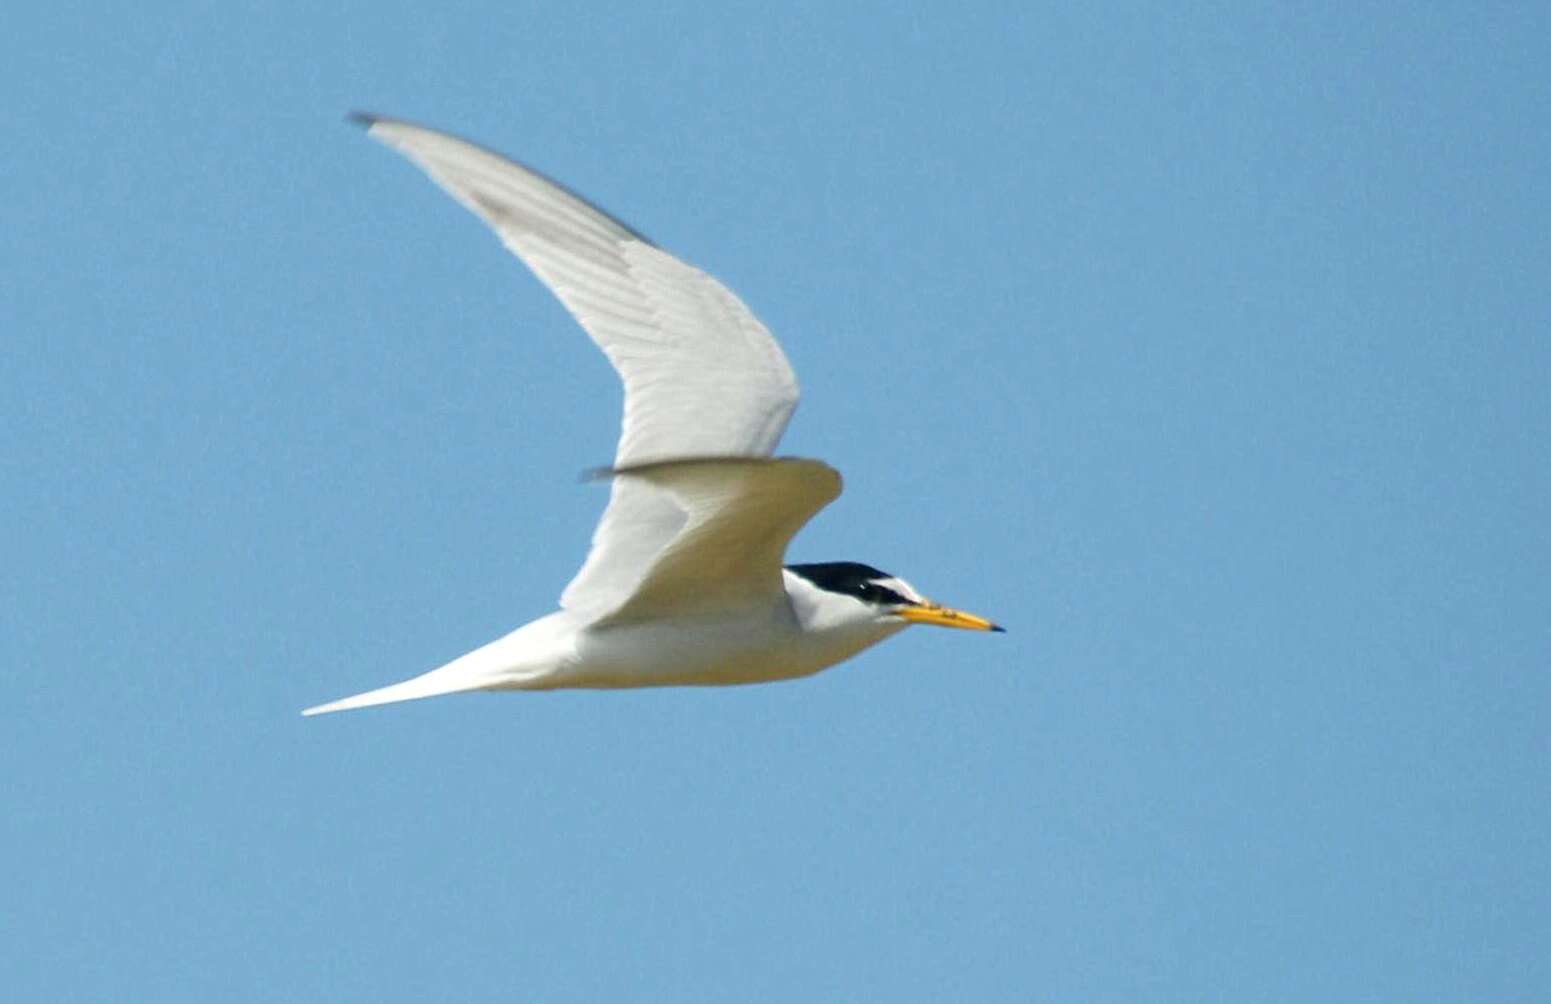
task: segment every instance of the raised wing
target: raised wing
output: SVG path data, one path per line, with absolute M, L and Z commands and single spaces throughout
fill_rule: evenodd
M 772 452 L 797 402 L 799 389 L 779 345 L 742 302 L 719 282 L 655 247 L 645 237 L 539 173 L 459 138 L 397 120 L 357 115 L 372 137 L 403 153 L 451 195 L 491 226 L 505 244 L 545 283 L 609 358 L 624 384 L 623 423 L 614 465 L 629 468 L 684 457 L 766 457 Z M 561 598 L 563 606 L 595 617 L 616 608 L 632 594 L 655 556 L 685 526 L 686 514 L 652 478 L 620 477 L 613 482 L 610 502 L 595 532 L 588 558 Z
M 782 563 L 789 542 L 799 529 L 842 491 L 840 473 L 821 461 L 792 458 L 768 459 L 710 459 L 656 463 L 613 471 L 618 480 L 643 482 L 669 494 L 685 515 L 683 527 L 658 554 L 628 600 L 598 623 L 608 623 L 742 611 L 784 599 Z

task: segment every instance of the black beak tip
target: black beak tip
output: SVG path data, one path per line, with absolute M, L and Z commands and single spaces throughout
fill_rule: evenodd
M 1006 633 L 1006 629 L 996 624 L 991 624 L 990 631 L 994 633 Z

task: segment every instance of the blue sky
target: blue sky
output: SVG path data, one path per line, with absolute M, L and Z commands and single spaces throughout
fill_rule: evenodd
M 148 10 L 59 5 L 14 13 L 0 39 L 0 186 L 0 657 L 7 672 L 0 741 L 10 780 L 1 827 L 0 974 L 15 1000 L 1535 1000 L 1551 980 L 1551 677 L 1551 339 L 1548 21 L 1538 5 L 1154 6 L 711 4 L 469 6 L 165 3 Z M 409 117 L 475 137 L 550 172 L 734 287 L 782 339 L 806 392 L 782 450 L 832 461 L 848 491 L 796 540 L 792 560 L 865 560 L 1010 627 L 1003 637 L 917 629 L 811 681 L 754 688 L 453 698 L 304 722 L 299 708 L 418 673 L 547 611 L 580 561 L 605 493 L 575 476 L 613 453 L 619 391 L 603 359 L 516 260 L 416 171 L 341 121 L 352 107 Z

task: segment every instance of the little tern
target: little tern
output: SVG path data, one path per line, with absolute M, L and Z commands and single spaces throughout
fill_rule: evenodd
M 713 278 L 666 253 L 638 232 L 538 172 L 460 138 L 400 120 L 356 113 L 351 116 L 371 137 L 400 152 L 490 227 L 557 297 L 608 358 L 624 384 L 623 427 L 609 478 L 610 496 L 584 564 L 560 597 L 560 609 L 421 676 L 304 710 L 312 715 L 460 692 L 757 683 L 812 675 L 914 624 L 1001 632 L 991 621 L 932 602 L 905 581 L 862 562 L 782 565 L 789 542 L 799 529 L 842 492 L 840 473 L 819 460 L 771 456 L 799 398 L 795 375 L 777 342 L 737 296 Z

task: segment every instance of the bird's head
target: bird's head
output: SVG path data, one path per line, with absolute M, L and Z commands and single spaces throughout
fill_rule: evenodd
M 880 623 L 905 624 L 918 623 L 970 630 L 1001 632 L 1005 630 L 981 617 L 946 607 L 924 597 L 905 580 L 856 561 L 787 565 L 789 571 L 824 593 L 855 601 L 848 609 L 848 619 L 868 618 Z

